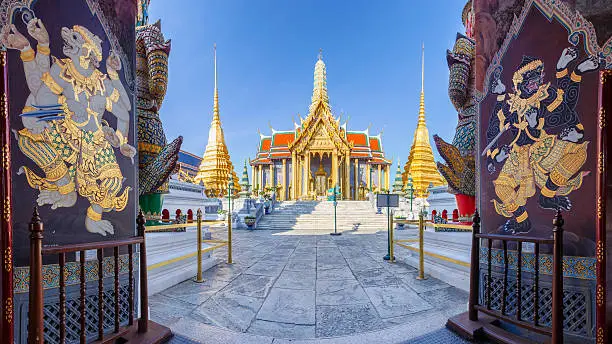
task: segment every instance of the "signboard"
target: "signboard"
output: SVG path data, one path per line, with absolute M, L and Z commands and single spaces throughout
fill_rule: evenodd
M 377 194 L 377 198 L 376 200 L 377 206 L 378 208 L 389 207 L 399 207 L 399 195 L 397 194 Z

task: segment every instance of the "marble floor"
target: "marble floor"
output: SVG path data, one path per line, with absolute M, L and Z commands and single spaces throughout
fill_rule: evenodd
M 434 343 L 462 343 L 463 341 L 444 328 L 447 318 L 467 309 L 467 293 L 436 279 L 416 280 L 417 271 L 402 260 L 402 251 L 396 252 L 397 263 L 384 262 L 382 258 L 386 253 L 386 232 L 371 234 L 348 233 L 335 237 L 319 232 L 294 234 L 290 231 L 233 231 L 233 265 L 225 264 L 226 248 L 213 253 L 219 264 L 204 273 L 207 282 L 197 283 L 189 280 L 149 297 L 151 319 L 169 327 L 179 336 L 206 343 L 206 335 L 201 326 L 211 326 L 251 335 L 256 338 L 293 339 L 308 339 L 351 336 L 369 332 L 396 328 L 400 325 L 412 325 L 401 342 L 424 342 L 426 336 L 442 333 Z M 212 237 L 224 236 L 223 230 L 219 229 Z

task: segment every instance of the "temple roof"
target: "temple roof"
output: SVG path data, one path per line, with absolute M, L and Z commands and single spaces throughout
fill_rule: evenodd
M 356 158 L 365 159 L 372 163 L 383 164 L 392 164 L 389 160 L 385 159 L 382 144 L 381 135 L 371 136 L 368 129 L 361 131 L 347 131 L 347 122 L 340 123 L 341 117 L 335 118 L 332 114 L 327 91 L 326 68 L 321 51 L 315 64 L 313 90 L 308 116 L 304 119 L 300 118 L 300 124 L 294 122 L 294 130 L 278 131 L 271 128 L 271 135 L 261 135 L 256 156 L 250 164 L 271 164 L 273 159 L 290 158 L 292 151 L 300 151 L 321 130 L 329 136 L 334 145 L 335 149 L 346 152 L 350 151 L 350 158 Z

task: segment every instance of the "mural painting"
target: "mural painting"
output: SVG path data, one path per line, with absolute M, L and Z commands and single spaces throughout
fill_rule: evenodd
M 34 206 L 38 206 L 42 218 L 45 223 L 44 244 L 49 245 L 95 241 L 130 236 L 134 234 L 135 202 L 135 165 L 136 161 L 133 81 L 129 84 L 126 77 L 132 75 L 134 52 L 125 52 L 116 37 L 125 36 L 131 28 L 133 41 L 134 16 L 135 4 L 130 8 L 129 1 L 112 1 L 92 2 L 71 0 L 56 1 L 3 1 L 0 40 L 8 52 L 8 83 L 11 101 L 9 110 L 11 137 L 13 207 L 13 225 L 16 266 L 27 265 L 28 232 L 27 227 Z M 105 10 L 119 14 L 111 26 L 105 20 Z M 56 6 L 72 9 L 68 13 L 58 12 Z
M 482 77 L 482 92 L 476 92 L 480 102 L 477 165 L 478 208 L 482 217 L 482 231 L 511 236 L 552 237 L 552 220 L 557 209 L 561 210 L 564 220 L 564 303 L 572 306 L 564 311 L 564 330 L 577 338 L 594 339 L 602 332 L 603 315 L 601 259 L 596 258 L 602 235 L 601 199 L 603 162 L 603 139 L 600 95 L 602 74 L 612 67 L 612 37 L 597 37 L 597 30 L 576 8 L 563 1 L 527 0 L 507 29 L 507 34 L 494 55 L 489 55 Z M 534 271 L 533 248 L 524 245 L 523 250 L 525 257 L 523 271 Z M 542 247 L 543 259 L 539 273 L 550 274 L 546 262 L 551 247 Z M 502 251 L 494 246 L 493 254 L 497 263 Z M 483 248 L 480 253 L 482 262 L 487 250 Z

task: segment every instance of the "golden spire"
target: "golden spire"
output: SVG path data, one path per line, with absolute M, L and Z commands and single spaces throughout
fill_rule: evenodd
M 444 184 L 444 180 L 437 169 L 434 159 L 429 137 L 429 133 L 426 125 L 425 116 L 424 91 L 424 43 L 422 49 L 422 77 L 418 121 L 413 141 L 408 160 L 404 168 L 403 179 L 405 183 L 409 175 L 413 178 L 413 182 L 416 197 L 427 197 L 430 184 L 434 186 L 439 186 Z
M 216 44 L 214 46 L 214 89 L 213 112 L 213 118 L 209 130 L 208 143 L 197 174 L 195 178 L 196 183 L 203 181 L 207 194 L 216 196 L 220 193 L 226 193 L 228 182 L 230 178 L 234 180 L 234 186 L 238 189 L 238 178 L 233 168 L 225 141 L 220 119 L 218 98 L 217 73 Z
M 326 81 L 326 68 L 325 64 L 322 59 L 322 49 L 320 49 L 317 61 L 315 65 L 314 76 L 314 80 L 313 93 L 309 110 L 312 114 L 320 102 L 322 102 L 329 107 L 329 101 L 327 92 Z

